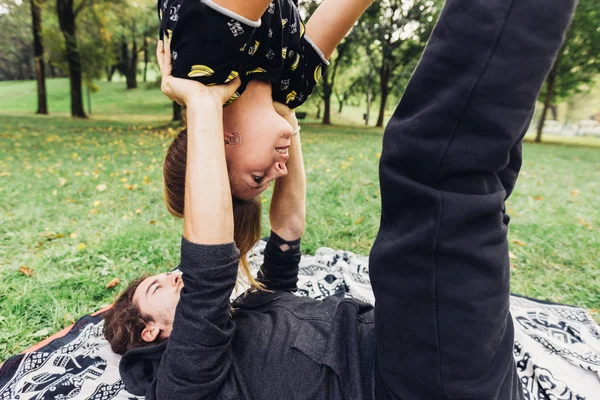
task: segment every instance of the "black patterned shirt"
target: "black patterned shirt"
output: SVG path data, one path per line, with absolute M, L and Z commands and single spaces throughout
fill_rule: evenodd
M 286 104 L 293 109 L 307 101 L 328 63 L 321 51 L 305 35 L 305 28 L 294 0 L 273 0 L 259 21 L 252 21 L 236 14 L 216 4 L 211 0 L 158 0 L 158 10 L 161 21 L 160 38 L 166 36 L 171 39 L 172 63 L 172 73 L 175 77 L 193 79 L 207 85 L 222 84 L 240 76 L 242 82 L 240 87 L 229 101 L 233 101 L 242 94 L 250 80 L 257 79 L 271 83 L 273 100 Z

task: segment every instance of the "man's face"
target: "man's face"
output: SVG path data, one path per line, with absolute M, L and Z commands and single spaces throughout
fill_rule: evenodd
M 150 276 L 140 283 L 135 292 L 133 300 L 138 306 L 142 314 L 151 317 L 153 321 L 148 323 L 146 328 L 151 331 L 142 333 L 143 339 L 149 342 L 153 342 L 157 337 L 163 340 L 168 338 L 171 332 L 176 308 L 180 298 L 180 293 L 184 285 L 180 272 L 176 271 L 171 273 L 166 273 Z

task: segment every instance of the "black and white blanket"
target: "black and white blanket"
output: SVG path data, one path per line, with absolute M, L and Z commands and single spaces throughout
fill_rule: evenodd
M 538 400 L 554 399 L 561 400 L 600 399 L 600 330 L 586 310 L 571 306 L 552 304 L 515 296 L 511 296 L 511 310 L 515 327 L 514 355 L 526 398 Z M 95 400 L 138 399 L 125 390 L 118 372 L 119 356 L 111 352 L 109 344 L 102 334 L 102 319 L 100 315 L 85 317 L 79 320 L 67 335 L 34 352 L 18 355 L 8 360 L 0 371 L 0 400 L 83 399 Z M 327 248 L 320 248 L 314 256 L 303 256 L 300 270 L 299 295 L 320 299 L 333 295 L 353 297 L 369 302 L 374 302 L 368 274 L 368 258 L 345 251 L 337 251 Z M 250 256 L 251 265 L 255 272 L 261 264 L 265 242 L 260 242 Z

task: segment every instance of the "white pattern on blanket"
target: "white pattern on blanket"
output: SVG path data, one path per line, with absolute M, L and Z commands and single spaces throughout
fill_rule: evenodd
M 574 307 L 544 303 L 511 295 L 511 311 L 515 328 L 514 356 L 526 399 L 533 400 L 557 399 L 562 400 L 598 399 L 600 391 L 600 330 L 586 310 Z M 125 390 L 118 372 L 119 356 L 111 352 L 107 342 L 102 335 L 102 321 L 86 325 L 75 338 L 52 352 L 34 352 L 23 357 L 7 383 L 0 390 L 0 400 L 83 399 L 94 400 L 137 399 Z M 327 248 L 320 248 L 314 256 L 303 256 L 300 267 L 298 295 L 321 299 L 331 295 L 357 298 L 367 302 L 374 303 L 368 272 L 368 258 L 345 251 L 337 251 Z M 262 254 L 265 244 L 261 241 L 249 257 L 254 274 L 262 263 Z M 243 290 L 243 283 L 238 290 Z

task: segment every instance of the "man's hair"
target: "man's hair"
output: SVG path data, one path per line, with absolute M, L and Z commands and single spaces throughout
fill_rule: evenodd
M 232 197 L 234 224 L 234 240 L 240 252 L 240 267 L 247 281 L 253 288 L 261 289 L 262 287 L 251 275 L 246 255 L 260 239 L 261 229 L 261 203 L 257 198 L 247 201 Z M 183 218 L 184 210 L 185 185 L 187 154 L 187 130 L 183 129 L 175 138 L 167 150 L 163 168 L 164 184 L 164 198 L 168 211 L 176 217 Z
M 133 300 L 136 289 L 147 276 L 143 276 L 132 281 L 124 291 L 119 296 L 111 308 L 103 313 L 104 323 L 103 331 L 104 335 L 111 345 L 112 351 L 118 354 L 123 354 L 129 350 L 136 348 L 152 345 L 158 343 L 158 339 L 154 342 L 147 342 L 143 340 L 141 335 L 147 323 L 154 321 L 151 317 L 141 313 L 139 307 Z

